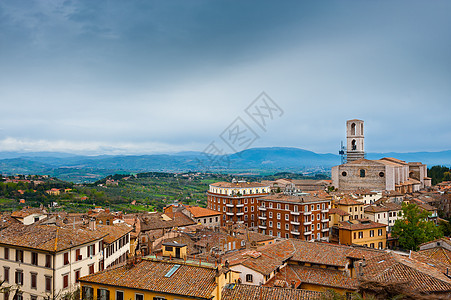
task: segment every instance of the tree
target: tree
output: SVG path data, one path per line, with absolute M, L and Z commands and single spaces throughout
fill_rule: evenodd
M 409 204 L 403 203 L 403 218 L 396 221 L 394 225 L 392 233 L 394 237 L 398 238 L 401 248 L 412 250 L 418 250 L 418 246 L 423 243 L 442 237 L 443 235 L 439 228 L 433 222 L 429 222 L 428 219 L 429 214 L 426 210 L 422 210 L 415 204 Z

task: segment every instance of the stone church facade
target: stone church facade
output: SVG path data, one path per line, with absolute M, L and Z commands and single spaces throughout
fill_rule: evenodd
M 355 119 L 347 121 L 347 140 L 346 163 L 336 166 L 332 168 L 332 185 L 340 190 L 347 190 L 366 189 L 378 191 L 389 190 L 394 190 L 403 193 L 409 193 L 431 186 L 431 179 L 427 177 L 427 165 L 417 162 L 410 163 L 394 158 L 384 158 L 377 160 L 371 160 L 365 159 L 363 125 L 363 121 Z

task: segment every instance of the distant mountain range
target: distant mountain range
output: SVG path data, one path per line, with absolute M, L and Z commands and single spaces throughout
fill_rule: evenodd
M 110 174 L 125 172 L 144 172 L 157 171 L 168 172 L 201 171 L 209 170 L 236 173 L 247 173 L 264 174 L 283 171 L 298 172 L 328 172 L 333 165 L 341 164 L 340 156 L 333 154 L 321 154 L 297 148 L 279 147 L 253 148 L 229 155 L 211 157 L 201 152 L 188 151 L 172 154 L 137 155 L 123 156 L 114 155 L 83 156 L 66 153 L 54 152 L 0 152 L 0 172 L 4 174 L 48 174 L 66 180 L 75 182 L 92 181 Z M 367 159 L 378 159 L 384 157 L 393 157 L 407 161 L 419 161 L 429 165 L 451 165 L 451 150 L 438 152 L 386 153 L 367 153 Z

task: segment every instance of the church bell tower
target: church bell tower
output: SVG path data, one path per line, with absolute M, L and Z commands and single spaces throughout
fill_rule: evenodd
M 348 120 L 346 124 L 347 128 L 347 152 L 346 150 L 347 162 L 354 161 L 360 159 L 365 158 L 364 145 L 364 121 L 356 119 Z

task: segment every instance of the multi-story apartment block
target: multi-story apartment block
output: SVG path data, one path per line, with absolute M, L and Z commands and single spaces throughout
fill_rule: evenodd
M 259 205 L 258 209 L 259 211 L 259 232 L 273 236 L 284 238 L 292 238 L 306 240 L 328 240 L 329 232 L 329 211 L 331 200 L 308 194 L 289 195 L 283 194 L 276 194 L 263 197 L 258 199 Z
M 270 192 L 270 187 L 271 186 L 255 182 L 236 181 L 232 182 L 219 182 L 211 184 L 207 193 L 208 208 L 223 213 L 221 224 L 223 225 L 228 222 L 236 224 L 244 224 L 249 227 L 256 227 L 258 224 L 258 199 L 262 197 L 267 196 Z
M 364 209 L 365 213 L 365 217 L 371 220 L 371 221 L 381 223 L 386 225 L 387 232 L 391 232 L 391 230 L 395 223 L 397 219 L 402 219 L 402 206 L 395 203 L 387 203 L 383 203 L 375 204 L 369 206 Z
M 18 290 L 14 299 L 19 300 L 53 299 L 74 291 L 78 286 L 78 279 L 82 276 L 94 273 L 101 268 L 103 257 L 103 239 L 105 234 L 98 231 L 86 229 L 62 227 L 53 224 L 45 225 L 34 224 L 29 226 L 17 223 L 2 229 L 0 240 L 0 270 L 1 278 L 4 282 L 2 287 L 11 287 L 10 294 L 4 294 L 4 299 L 10 299 L 9 297 Z

